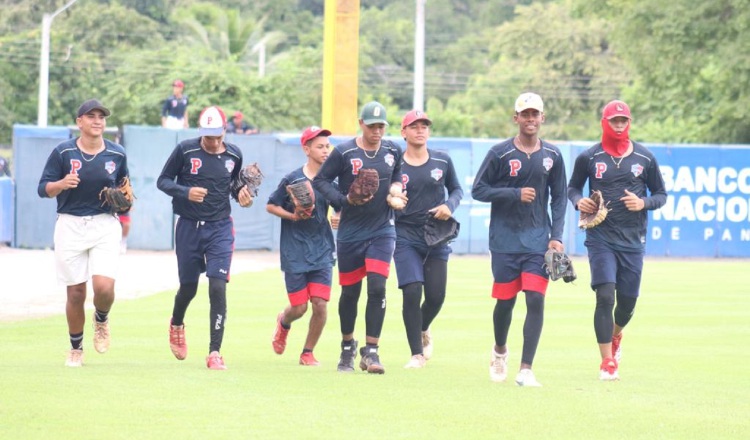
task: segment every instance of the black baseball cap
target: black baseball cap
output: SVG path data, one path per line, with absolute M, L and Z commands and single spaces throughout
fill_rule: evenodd
M 103 112 L 104 116 L 107 117 L 111 115 L 110 110 L 103 105 L 99 100 L 94 99 L 90 99 L 81 104 L 77 112 L 77 117 L 79 118 L 85 114 L 97 109 Z

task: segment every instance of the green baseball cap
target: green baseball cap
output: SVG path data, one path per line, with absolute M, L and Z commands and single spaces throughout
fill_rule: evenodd
M 381 123 L 387 125 L 389 125 L 386 118 L 386 110 L 383 105 L 376 101 L 372 101 L 366 104 L 365 104 L 361 111 L 360 118 L 365 125 L 369 125 Z

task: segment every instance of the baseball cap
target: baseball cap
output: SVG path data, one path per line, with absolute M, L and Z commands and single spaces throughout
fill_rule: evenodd
M 603 110 L 603 118 L 609 120 L 615 117 L 621 116 L 630 119 L 632 119 L 630 110 L 628 106 L 625 102 L 618 100 L 613 100 L 606 105 Z
M 184 87 L 184 82 L 181 80 L 178 79 L 173 82 L 173 86 L 178 87 Z
M 427 114 L 419 110 L 411 110 L 403 117 L 401 125 L 402 129 L 413 123 L 417 121 L 424 121 L 427 125 L 431 125 L 433 123 L 430 119 Z
M 389 125 L 386 119 L 386 111 L 383 105 L 376 101 L 372 101 L 366 104 L 365 104 L 361 111 L 360 118 L 365 125 L 369 125 L 381 123 L 387 125 Z
M 301 144 L 304 145 L 309 141 L 317 137 L 322 136 L 329 136 L 332 134 L 329 130 L 321 128 L 317 126 L 310 126 L 304 130 L 301 136 Z
M 85 114 L 97 109 L 103 112 L 104 116 L 107 117 L 111 115 L 110 110 L 105 107 L 101 102 L 95 99 L 90 99 L 81 104 L 82 105 L 78 108 L 77 115 L 79 118 Z
M 199 130 L 198 132 L 199 136 L 221 136 L 224 132 L 227 120 L 225 114 L 219 106 L 209 106 L 202 111 L 199 117 Z
M 239 120 L 243 119 L 244 115 L 240 111 L 236 111 L 234 114 L 234 118 Z
M 543 112 L 544 106 L 542 98 L 538 94 L 532 93 L 523 93 L 516 99 L 515 104 L 515 112 L 519 113 L 527 109 L 534 109 Z

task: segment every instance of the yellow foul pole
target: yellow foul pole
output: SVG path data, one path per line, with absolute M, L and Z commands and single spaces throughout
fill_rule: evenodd
M 330 130 L 336 135 L 353 135 L 357 133 L 358 103 L 357 105 L 358 89 L 359 18 L 360 12 L 360 0 L 325 0 L 324 31 L 324 57 L 322 103 L 322 126 Z

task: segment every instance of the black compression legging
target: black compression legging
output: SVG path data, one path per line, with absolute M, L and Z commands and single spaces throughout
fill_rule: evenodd
M 445 299 L 447 275 L 447 260 L 428 259 L 424 266 L 425 283 L 416 282 L 403 286 L 403 305 L 402 316 L 404 321 L 408 342 L 413 355 L 422 353 L 422 348 L 421 332 L 427 330 L 441 309 Z M 420 305 L 424 286 L 424 302 Z
M 227 312 L 226 291 L 226 287 L 227 281 L 222 279 L 209 278 L 210 319 L 210 339 L 209 352 L 216 351 L 220 351 L 222 345 Z
M 175 297 L 171 325 L 182 325 L 186 311 L 190 303 L 196 295 L 198 286 L 197 282 L 193 283 L 185 283 L 181 284 Z
M 613 321 L 613 311 L 615 300 L 615 283 L 606 283 L 595 286 L 596 296 L 596 304 L 594 316 L 594 325 L 596 337 L 599 344 L 603 344 L 610 343 L 612 340 L 614 319 Z
M 525 364 L 532 365 L 540 338 L 543 325 L 544 311 L 544 296 L 539 292 L 529 291 L 525 291 L 525 295 L 527 310 L 523 331 L 524 340 L 521 361 Z M 512 318 L 512 313 L 517 297 L 507 300 L 497 300 L 493 315 L 495 342 L 496 345 L 503 346 L 507 344 L 508 333 Z

